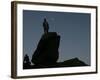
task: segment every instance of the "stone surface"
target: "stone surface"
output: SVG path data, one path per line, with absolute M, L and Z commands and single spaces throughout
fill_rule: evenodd
M 33 62 L 35 65 L 42 66 L 47 66 L 51 65 L 56 64 L 57 61 L 59 57 L 59 51 L 58 51 L 60 40 L 60 36 L 56 34 L 58 33 L 55 32 L 48 32 L 47 34 L 43 34 L 37 46 L 37 48 L 33 54 L 32 58 L 31 62 L 32 60 L 32 64 Z

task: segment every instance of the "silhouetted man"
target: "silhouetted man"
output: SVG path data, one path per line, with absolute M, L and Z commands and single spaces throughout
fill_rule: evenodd
M 45 32 L 47 34 L 49 29 L 49 25 L 47 21 L 46 22 L 46 18 L 44 18 L 43 26 L 44 30 L 44 34 Z
M 23 65 L 23 69 L 30 69 L 31 67 L 31 63 L 29 59 L 29 55 L 28 57 L 27 53 L 24 57 Z
M 26 54 L 24 58 L 24 63 L 31 64 L 29 58 L 30 57 Z

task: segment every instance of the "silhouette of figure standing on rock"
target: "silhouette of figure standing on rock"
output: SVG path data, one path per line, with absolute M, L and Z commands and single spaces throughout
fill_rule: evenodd
M 43 24 L 44 32 L 46 34 L 47 34 L 49 29 L 49 25 L 45 17 L 44 20 Z
M 59 57 L 59 49 L 58 51 L 59 47 L 60 39 L 60 35 L 59 35 L 55 32 L 49 32 L 49 25 L 45 17 L 44 20 L 42 24 L 43 24 L 44 33 L 41 37 L 39 41 L 36 49 L 33 53 L 31 61 L 34 65 L 35 67 L 40 68 L 44 68 L 45 67 L 46 68 L 57 64 L 57 61 Z

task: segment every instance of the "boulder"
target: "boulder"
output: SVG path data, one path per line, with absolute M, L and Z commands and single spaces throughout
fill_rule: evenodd
M 47 66 L 51 65 L 56 64 L 57 61 L 59 57 L 59 51 L 58 51 L 60 40 L 60 36 L 56 34 L 58 33 L 54 32 L 48 32 L 47 34 L 43 34 L 40 40 L 34 53 L 33 52 L 32 61 L 31 59 L 32 63 L 36 64 L 34 65 L 43 66 Z

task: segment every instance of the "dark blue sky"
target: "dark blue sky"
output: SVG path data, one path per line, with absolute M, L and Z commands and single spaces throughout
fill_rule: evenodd
M 24 55 L 26 54 L 30 55 L 29 56 L 31 60 L 32 55 L 35 50 L 40 39 L 42 34 L 43 34 L 43 22 L 44 18 L 46 18 L 49 24 L 50 29 L 48 30 L 51 32 L 57 32 L 61 37 L 59 49 L 59 54 L 60 56 L 58 61 L 62 61 L 77 57 L 81 60 L 88 64 L 90 64 L 90 25 L 90 14 L 84 13 L 77 13 L 61 12 L 54 12 L 48 11 L 50 12 L 44 11 L 36 11 L 24 10 L 23 13 L 23 45 Z

